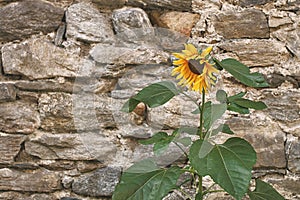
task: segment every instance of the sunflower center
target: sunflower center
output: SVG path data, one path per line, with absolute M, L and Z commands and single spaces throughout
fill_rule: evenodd
M 205 63 L 201 64 L 200 65 L 200 60 L 198 60 L 192 59 L 188 61 L 188 65 L 190 70 L 194 73 L 198 75 L 201 75 L 203 71 Z

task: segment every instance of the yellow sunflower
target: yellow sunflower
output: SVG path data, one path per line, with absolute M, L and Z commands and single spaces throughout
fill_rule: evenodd
M 180 85 L 187 86 L 192 90 L 202 93 L 203 91 L 208 92 L 212 85 L 215 85 L 216 81 L 216 77 L 212 73 L 218 73 L 218 70 L 209 61 L 209 55 L 213 47 L 209 47 L 201 52 L 200 52 L 191 44 L 185 44 L 185 49 L 180 53 L 172 53 L 178 60 L 173 61 L 173 65 L 178 66 L 172 70 L 172 76 L 177 75 L 176 79 L 181 79 L 178 84 Z

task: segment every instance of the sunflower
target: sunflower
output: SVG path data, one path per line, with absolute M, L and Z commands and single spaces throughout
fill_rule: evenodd
M 185 44 L 185 49 L 180 53 L 172 53 L 177 59 L 173 61 L 173 65 L 178 66 L 172 70 L 172 76 L 177 75 L 176 79 L 181 79 L 177 85 L 187 86 L 190 90 L 197 91 L 202 93 L 203 91 L 207 93 L 211 86 L 216 84 L 216 78 L 213 73 L 218 73 L 218 71 L 209 60 L 209 55 L 213 47 L 209 47 L 204 50 L 199 52 L 192 44 Z

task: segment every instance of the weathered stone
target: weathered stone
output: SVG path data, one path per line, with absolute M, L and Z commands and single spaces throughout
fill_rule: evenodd
M 47 170 L 36 170 L 29 172 L 24 172 L 6 168 L 2 168 L 1 170 L 0 168 L 0 190 L 20 191 L 33 192 L 51 192 L 56 190 L 61 189 L 60 180 L 59 174 L 55 172 L 51 172 Z
M 35 79 L 50 78 L 59 76 L 66 77 L 76 77 L 78 70 L 85 65 L 85 61 L 78 56 L 71 52 L 69 52 L 64 49 L 58 47 L 46 40 L 42 39 L 31 39 L 18 44 L 7 44 L 2 47 L 2 51 L 3 69 L 5 74 L 16 75 L 21 75 L 33 80 Z
M 161 129 L 166 127 L 172 129 L 178 128 L 181 126 L 194 126 L 196 127 L 199 123 L 197 118 L 194 117 L 196 116 L 190 112 L 198 108 L 196 106 L 190 99 L 188 99 L 182 96 L 175 96 L 168 102 L 162 106 L 150 109 L 149 109 L 147 122 L 148 121 L 149 125 Z
M 167 28 L 185 35 L 188 37 L 190 36 L 192 29 L 197 22 L 200 18 L 200 15 L 187 12 L 176 12 L 178 11 L 165 12 L 162 14 L 158 14 L 158 12 L 153 10 L 152 14 L 152 18 L 154 22 L 155 23 L 159 26 L 162 27 Z
M 288 167 L 287 165 L 288 170 L 294 173 L 299 173 L 300 171 L 300 141 L 299 137 L 295 137 L 291 135 L 288 135 L 287 138 L 286 145 L 287 163 Z
M 0 9 L 0 41 L 11 41 L 16 39 L 20 40 L 30 36 L 30 35 L 37 34 L 41 32 L 46 33 L 53 32 L 59 25 L 62 19 L 64 14 L 64 10 L 62 8 L 56 7 L 46 2 L 39 0 L 28 0 L 26 1 L 18 2 L 10 4 Z
M 115 10 L 112 14 L 112 18 L 114 27 L 114 29 L 118 35 L 118 38 L 120 38 L 125 41 L 135 42 L 139 41 L 142 42 L 154 37 L 154 31 L 150 21 L 146 13 L 142 9 L 138 8 L 125 7 L 120 9 Z
M 83 92 L 78 94 L 54 93 L 42 94 L 39 100 L 39 109 L 41 116 L 41 128 L 48 131 L 65 132 L 74 132 L 84 130 L 97 130 L 101 128 L 113 127 L 117 126 L 116 125 L 113 118 L 112 111 L 115 109 L 113 104 L 111 98 L 106 95 L 101 94 L 97 95 L 92 93 L 87 93 Z
M 289 17 L 287 13 L 280 12 L 280 13 L 273 12 L 272 14 L 271 12 L 268 18 L 269 26 L 271 28 L 275 28 L 279 27 L 283 25 L 293 24 L 293 22 L 291 18 Z
M 94 160 L 107 161 L 113 158 L 116 151 L 116 146 L 100 133 L 96 133 L 88 132 L 90 133 L 72 134 L 54 134 L 44 133 L 38 132 L 36 136 L 29 141 L 25 143 L 25 151 L 31 155 L 39 157 L 39 158 L 48 160 L 51 159 L 74 160 Z
M 28 102 L 22 101 L 14 101 L 16 102 L 11 102 L 1 103 L 0 106 L 0 131 L 6 132 L 9 133 L 23 133 L 28 134 L 34 132 L 40 125 L 40 121 L 39 114 L 38 114 L 36 106 Z
M 97 5 L 101 8 L 117 8 L 121 7 L 125 5 L 126 0 L 113 0 L 115 1 L 107 0 L 92 0 L 93 3 Z
M 0 133 L 0 163 L 11 163 L 13 162 L 15 157 L 19 152 L 21 147 L 21 143 L 25 140 L 25 136 L 21 135 L 12 135 L 4 134 Z
M 0 83 L 0 102 L 4 102 L 17 100 L 16 99 L 16 90 L 13 84 L 9 83 Z
M 76 179 L 75 180 L 72 185 L 72 190 L 77 194 L 84 195 L 88 195 L 93 197 L 110 196 L 111 196 L 117 183 L 118 183 L 120 175 L 121 175 L 121 169 L 119 168 L 106 167 L 106 168 L 99 169 L 92 173 L 83 175 Z
M 288 174 L 290 175 L 283 176 L 279 176 L 271 175 L 264 177 L 264 181 L 268 182 L 269 183 L 281 194 L 286 198 L 284 199 L 297 200 L 300 198 L 300 195 L 298 191 L 300 190 L 300 185 L 298 184 L 300 180 L 299 176 L 298 176 L 295 174 Z
M 109 45 L 101 44 L 97 44 L 90 52 L 91 57 L 97 62 L 100 63 L 106 63 L 111 64 L 109 63 L 128 64 L 150 64 L 167 63 L 169 56 L 169 54 L 161 50 L 156 48 L 144 47 L 131 48 L 125 47 L 116 47 Z
M 221 35 L 226 39 L 243 38 L 269 38 L 269 32 L 268 23 L 267 19 L 265 15 L 262 11 L 253 9 L 248 9 L 250 10 L 245 10 L 241 12 L 233 11 L 228 11 L 222 12 L 214 16 L 212 19 L 213 24 L 217 33 Z
M 280 64 L 284 63 L 289 59 L 290 55 L 286 48 L 284 44 L 275 40 L 254 40 L 244 39 L 246 40 L 231 41 L 225 42 L 218 45 L 219 47 L 227 52 L 233 53 L 238 56 L 239 60 L 243 63 L 249 66 L 271 66 L 276 64 Z
M 159 1 L 155 0 L 128 0 L 126 4 L 126 5 L 135 6 L 148 9 L 158 9 L 158 8 L 175 10 L 182 11 L 190 11 L 192 2 L 191 0 L 184 0 L 186 1 L 178 0 L 163 0 Z
M 67 38 L 75 38 L 75 39 L 87 42 L 96 42 L 109 43 L 113 42 L 114 38 L 114 34 L 111 26 L 105 15 L 101 14 L 92 4 L 81 2 L 83 3 L 78 3 L 73 5 L 69 7 L 66 13 L 67 30 L 66 34 Z
M 233 132 L 242 137 L 246 139 L 254 148 L 257 154 L 257 161 L 254 167 L 263 168 L 285 168 L 286 164 L 284 146 L 285 138 L 285 134 L 277 124 L 277 123 L 273 122 L 265 116 L 255 116 L 252 114 L 252 118 L 241 118 L 235 117 L 230 119 L 228 123 Z
M 287 91 L 281 91 L 273 89 L 267 89 L 263 91 L 263 92 L 261 100 L 262 100 L 266 103 L 268 107 L 266 111 L 274 120 L 278 121 L 280 126 L 283 130 L 285 132 L 293 134 L 296 136 L 300 137 L 300 125 L 299 127 L 300 121 L 300 105 L 299 101 L 300 95 L 299 91 L 295 89 L 290 89 Z
M 272 1 L 273 0 L 240 0 L 239 2 L 239 6 L 240 5 L 244 7 L 247 7 L 259 5 L 263 5 Z

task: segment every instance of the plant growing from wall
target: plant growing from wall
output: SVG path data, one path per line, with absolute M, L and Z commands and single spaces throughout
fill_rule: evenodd
M 222 144 L 215 143 L 212 139 L 213 136 L 217 137 L 219 133 L 234 135 L 234 133 L 226 123 L 216 126 L 216 123 L 227 110 L 241 114 L 248 114 L 250 109 L 261 110 L 268 107 L 261 101 L 254 101 L 244 98 L 246 92 L 241 92 L 230 97 L 224 90 L 218 90 L 216 94 L 217 104 L 206 100 L 206 95 L 215 84 L 217 80 L 216 75 L 222 70 L 226 70 L 236 79 L 247 86 L 252 87 L 267 87 L 268 85 L 261 73 L 251 73 L 248 67 L 234 59 L 225 59 L 221 61 L 210 55 L 212 47 L 203 50 L 198 50 L 191 44 L 186 44 L 182 53 L 173 53 L 175 59 L 172 64 L 176 66 L 172 72 L 173 76 L 180 80 L 178 84 L 186 87 L 201 94 L 201 100 L 199 104 L 197 100 L 192 101 L 197 105 L 197 109 L 192 112 L 199 121 L 199 127 L 179 127 L 171 134 L 161 131 L 155 134 L 150 138 L 139 142 L 146 145 L 153 144 L 153 149 L 155 154 L 161 154 L 172 142 L 178 146 L 182 145 L 190 147 L 188 152 L 181 148 L 188 161 L 184 167 L 173 165 L 167 168 L 159 168 L 151 158 L 140 161 L 129 168 L 123 173 L 113 195 L 113 200 L 159 200 L 164 198 L 171 190 L 181 189 L 177 182 L 182 173 L 190 173 L 193 178 L 192 183 L 197 187 L 195 198 L 197 200 L 202 200 L 206 194 L 217 192 L 226 192 L 238 200 L 242 199 L 246 194 L 252 200 L 278 200 L 285 199 L 274 189 L 268 184 L 258 179 L 256 181 L 256 187 L 253 191 L 249 189 L 251 177 L 251 171 L 256 161 L 256 153 L 251 145 L 245 140 L 241 138 L 232 136 Z M 187 96 L 192 99 L 189 95 L 170 81 L 163 81 L 149 85 L 128 100 L 122 107 L 122 111 L 127 112 L 132 112 L 141 101 L 151 108 L 163 105 L 175 96 L 181 94 Z M 210 176 L 215 183 L 210 187 L 204 188 L 202 182 L 204 176 Z M 192 135 L 197 138 L 192 140 L 191 137 L 179 137 L 183 132 Z M 219 185 L 223 190 L 218 190 L 212 189 L 215 184 Z

